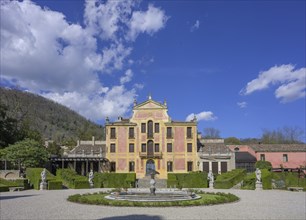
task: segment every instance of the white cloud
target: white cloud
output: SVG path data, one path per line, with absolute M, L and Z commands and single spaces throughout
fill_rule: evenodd
M 123 77 L 120 78 L 120 83 L 122 84 L 126 84 L 124 83 L 130 82 L 133 76 L 133 73 L 131 69 L 128 69 Z
M 247 106 L 247 102 L 237 102 L 237 104 L 239 107 L 240 108 L 246 108 Z
M 192 113 L 190 114 L 186 117 L 186 121 L 190 121 L 196 117 L 198 122 L 202 120 L 207 121 L 212 121 L 217 119 L 216 115 L 215 117 L 213 113 L 214 112 L 208 111 L 204 111 L 202 112 L 201 112 L 197 114 Z
M 275 66 L 266 71 L 260 72 L 257 78 L 249 82 L 245 88 L 239 92 L 243 95 L 248 95 L 256 91 L 266 89 L 273 85 L 279 85 L 275 92 L 276 98 L 280 99 L 280 101 L 284 103 L 296 100 L 297 99 L 305 97 L 306 81 L 305 82 L 306 76 L 306 68 L 295 69 L 295 67 L 291 64 L 286 65 Z
M 190 29 L 191 33 L 192 32 L 196 30 L 199 29 L 200 25 L 200 21 L 198 20 L 196 20 L 195 24 L 192 25 Z
M 96 120 L 108 116 L 116 118 L 119 114 L 124 116 L 130 109 L 138 87 L 127 89 L 123 84 L 132 80 L 133 74 L 132 69 L 124 70 L 127 66 L 134 64 L 130 56 L 133 49 L 131 40 L 126 40 L 132 31 L 134 41 L 139 33 L 146 33 L 153 34 L 165 26 L 166 15 L 162 10 L 150 5 L 148 11 L 137 11 L 138 3 L 129 0 L 111 1 L 87 0 L 84 9 L 84 22 L 85 26 L 67 21 L 63 13 L 41 7 L 30 1 L 1 1 L 1 79 L 13 85 L 17 85 L 32 92 L 37 93 L 70 107 L 90 119 Z M 103 73 L 112 74 L 114 70 L 123 72 L 120 81 L 121 85 L 109 87 L 103 83 Z M 144 18 L 144 23 L 139 30 L 130 24 L 135 22 L 134 14 Z
M 166 22 L 169 18 L 166 16 L 164 11 L 151 5 L 149 5 L 147 11 L 137 11 L 133 12 L 131 20 L 129 24 L 129 29 L 128 39 L 133 41 L 134 40 L 135 40 L 140 33 L 146 33 L 150 35 L 151 35 L 158 31 L 164 27 Z
M 87 118 L 94 120 L 102 120 L 106 117 L 115 118 L 125 115 L 127 110 L 133 102 L 134 98 L 136 95 L 136 89 L 126 90 L 124 86 L 114 86 L 104 95 L 95 94 L 94 96 L 90 97 L 87 95 L 76 91 L 70 92 L 66 92 L 62 94 L 56 93 L 49 93 L 43 94 L 43 96 L 50 99 L 67 106 L 72 109 L 76 109 L 79 113 Z

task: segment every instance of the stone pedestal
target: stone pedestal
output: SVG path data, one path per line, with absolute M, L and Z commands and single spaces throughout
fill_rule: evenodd
M 94 184 L 93 183 L 89 183 L 90 187 L 90 188 L 94 188 Z
M 40 185 L 40 190 L 47 190 L 47 182 L 41 182 Z
M 212 189 L 214 188 L 214 184 L 210 182 L 209 183 L 209 188 Z
M 256 185 L 255 190 L 262 190 L 262 183 L 260 182 L 256 182 Z

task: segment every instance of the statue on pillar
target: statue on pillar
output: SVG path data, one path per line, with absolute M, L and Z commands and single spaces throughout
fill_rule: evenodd
M 208 174 L 207 178 L 209 181 L 209 188 L 213 188 L 214 184 L 214 175 L 212 171 L 210 170 Z
M 90 187 L 93 188 L 94 184 L 93 182 L 94 174 L 92 169 L 89 173 L 89 178 L 88 179 Z
M 47 188 L 46 176 L 47 174 L 46 169 L 44 168 L 41 173 L 41 180 L 42 180 L 40 184 L 40 190 L 46 190 Z

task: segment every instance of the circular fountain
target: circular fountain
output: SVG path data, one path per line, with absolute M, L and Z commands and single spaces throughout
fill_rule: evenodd
M 150 172 L 151 178 L 149 184 L 150 182 L 150 189 L 130 189 L 126 191 L 120 192 L 114 192 L 104 198 L 114 200 L 139 201 L 150 202 L 165 202 L 178 201 L 195 200 L 201 198 L 201 196 L 199 196 L 194 193 L 190 192 L 186 190 L 170 189 L 156 190 L 155 184 L 156 182 L 154 178 L 156 174 L 160 174 L 155 170 L 151 170 Z
M 178 201 L 195 200 L 201 198 L 201 196 L 197 195 L 194 193 L 187 191 L 183 190 L 171 189 L 158 190 L 152 195 L 149 190 L 141 189 L 130 189 L 126 192 L 114 192 L 107 196 L 104 197 L 111 200 L 120 200 L 133 201 L 154 202 L 167 202 Z

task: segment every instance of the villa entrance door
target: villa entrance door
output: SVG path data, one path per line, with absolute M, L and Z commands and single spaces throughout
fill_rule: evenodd
M 150 175 L 151 171 L 151 170 L 155 170 L 155 165 L 154 160 L 151 159 L 147 161 L 146 166 L 146 175 Z

